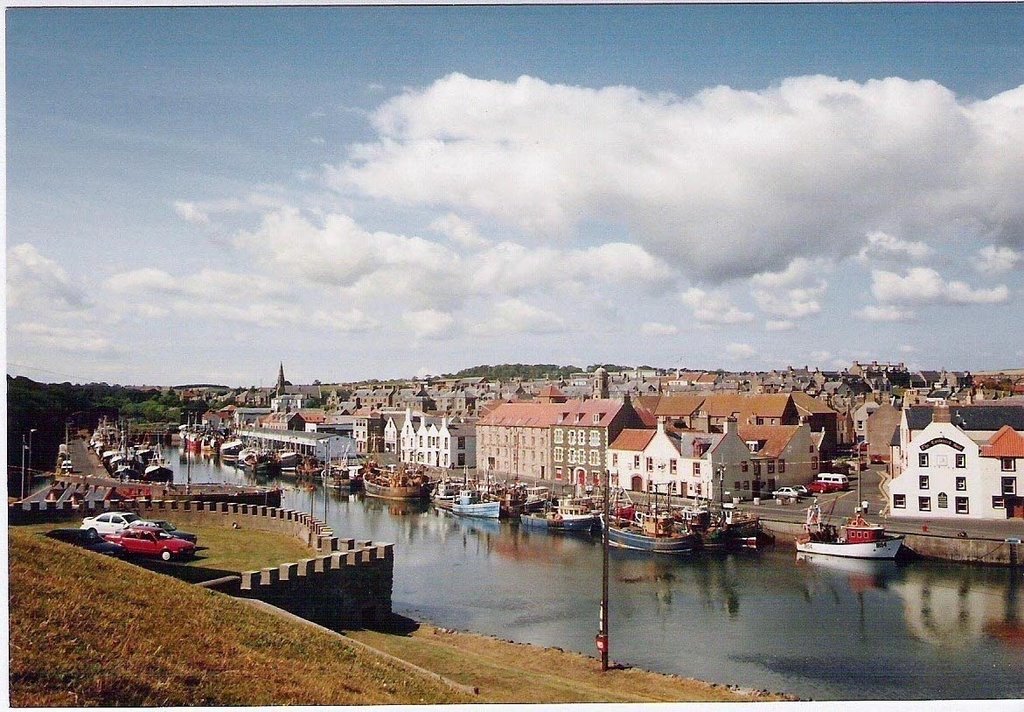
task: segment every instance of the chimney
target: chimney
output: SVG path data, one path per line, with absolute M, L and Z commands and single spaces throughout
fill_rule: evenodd
M 725 423 L 723 429 L 723 433 L 727 434 L 731 432 L 735 431 L 737 424 L 737 420 L 734 416 L 730 416 L 726 418 Z
M 948 404 L 943 403 L 935 407 L 933 411 L 932 422 L 935 423 L 951 423 L 951 416 Z
M 665 416 L 658 416 L 657 421 L 657 430 L 658 434 L 665 434 L 665 420 L 666 422 Z

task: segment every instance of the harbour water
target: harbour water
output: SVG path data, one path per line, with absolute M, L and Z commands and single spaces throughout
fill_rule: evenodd
M 924 562 L 897 565 L 891 562 L 797 561 L 792 547 L 780 546 L 772 550 L 706 558 L 668 558 L 615 550 L 611 554 L 610 613 L 611 659 L 619 663 L 721 683 L 784 692 L 815 700 L 1024 698 L 1024 598 L 1022 572 Z M 398 505 L 357 495 L 345 497 L 283 481 L 283 505 L 325 519 L 339 535 L 395 543 L 394 612 L 441 626 L 594 655 L 600 596 L 601 555 L 600 538 L 523 530 L 508 523 L 457 518 L 424 505 Z M 241 470 L 200 459 L 191 464 L 192 481 L 250 482 Z M 173 452 L 174 481 L 186 481 L 186 467 Z

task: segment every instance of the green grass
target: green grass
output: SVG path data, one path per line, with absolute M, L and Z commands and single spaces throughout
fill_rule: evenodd
M 20 528 L 10 528 L 10 693 L 12 706 L 50 707 L 73 706 L 110 706 L 394 704 L 468 702 L 476 699 L 345 643 L 332 635 L 258 611 L 239 601 L 137 567 L 38 536 Z
M 275 567 L 281 563 L 297 561 L 315 556 L 317 552 L 297 539 L 279 534 L 250 529 L 233 529 L 215 525 L 191 526 L 181 528 L 198 536 L 199 548 L 194 559 L 181 561 L 181 566 L 195 571 L 181 571 L 181 577 L 193 581 L 210 579 L 231 573 L 257 570 L 267 567 Z M 35 534 L 41 534 L 55 528 L 74 528 L 79 525 L 75 522 L 65 524 L 42 524 L 19 526 L 17 530 Z

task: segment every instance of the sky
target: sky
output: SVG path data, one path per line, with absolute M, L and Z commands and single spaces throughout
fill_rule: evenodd
M 843 368 L 855 360 L 902 361 L 912 368 L 987 370 L 1022 366 L 1024 351 L 1024 4 L 926 4 L 403 7 L 9 8 L 6 12 L 6 353 L 8 373 L 45 381 L 171 384 L 273 385 L 280 362 L 293 383 L 413 377 L 496 363 L 617 364 L 693 369 Z

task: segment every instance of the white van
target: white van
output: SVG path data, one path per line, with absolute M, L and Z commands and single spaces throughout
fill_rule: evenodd
M 835 473 L 820 473 L 816 481 L 809 486 L 810 492 L 831 492 L 845 490 L 849 490 L 849 479 L 847 475 Z

